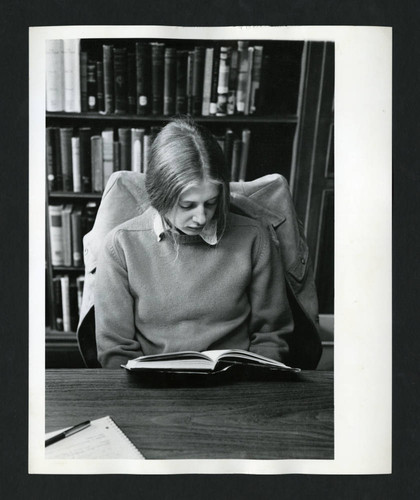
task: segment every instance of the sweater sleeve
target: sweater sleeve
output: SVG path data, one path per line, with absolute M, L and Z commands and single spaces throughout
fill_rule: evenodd
M 251 306 L 250 343 L 249 350 L 276 360 L 284 361 L 289 351 L 286 339 L 294 327 L 293 319 L 286 293 L 285 277 L 279 251 L 274 245 L 266 228 L 261 226 L 259 242 L 254 260 L 249 297 Z
M 116 232 L 112 232 L 107 237 L 103 248 L 98 260 L 95 285 L 95 317 L 98 358 L 104 368 L 118 368 L 129 360 L 143 355 L 141 348 L 135 334 L 134 307 L 134 300 L 130 292 L 127 270 L 122 250 L 119 246 Z

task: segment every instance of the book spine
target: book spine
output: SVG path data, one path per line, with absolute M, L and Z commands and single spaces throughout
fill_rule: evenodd
M 88 81 L 89 77 L 88 72 L 89 71 L 88 66 L 88 53 L 85 51 L 80 51 L 80 88 L 81 110 L 83 112 L 88 112 L 88 85 L 89 87 Z
M 250 108 L 251 93 L 252 81 L 253 62 L 254 56 L 254 47 L 249 47 L 248 50 L 248 67 L 247 80 L 245 98 L 245 103 L 244 114 L 249 116 Z
M 103 158 L 103 186 L 105 187 L 110 177 L 114 171 L 114 149 L 113 145 L 114 141 L 114 134 L 113 129 L 106 129 L 102 131 Z
M 258 96 L 260 86 L 262 65 L 263 55 L 263 46 L 254 46 L 254 59 L 252 71 L 251 84 L 250 108 L 249 110 L 250 114 L 255 114 L 257 111 L 257 106 L 259 95 Z
M 97 84 L 97 108 L 98 112 L 104 112 L 105 110 L 104 93 L 104 83 L 103 62 L 101 61 L 96 61 L 96 66 L 97 78 L 96 76 Z
M 220 47 L 216 46 L 214 48 L 212 75 L 211 91 L 210 98 L 209 115 L 216 115 L 217 109 L 217 97 L 218 95 L 217 90 L 219 74 L 220 52 Z
M 227 112 L 227 105 L 229 85 L 230 56 L 230 47 L 221 47 L 220 50 L 219 73 L 218 74 L 217 97 L 216 116 L 226 116 Z
M 64 51 L 63 40 L 46 40 L 46 110 L 50 112 L 58 112 L 64 110 Z
M 244 114 L 248 74 L 248 42 L 244 41 L 238 41 L 238 76 L 236 98 L 236 108 L 238 114 Z
M 63 205 L 50 205 L 48 209 L 49 211 L 50 246 L 51 252 L 51 264 L 54 266 L 59 266 L 64 264 L 63 232 L 62 219 L 62 215 Z
M 63 266 L 72 266 L 72 248 L 71 225 L 71 217 L 72 205 L 64 205 L 62 212 L 62 224 L 63 246 Z
M 129 114 L 136 114 L 137 107 L 136 100 L 137 102 L 136 95 L 136 56 L 134 52 L 128 52 L 127 57 L 127 97 L 128 105 L 127 110 Z
M 142 173 L 142 164 L 143 156 L 142 152 L 143 146 L 143 141 L 145 130 L 137 128 L 131 128 L 131 149 L 132 153 L 131 166 L 131 171 Z
M 80 311 L 81 311 L 83 295 L 84 285 L 85 279 L 83 275 L 76 277 L 77 296 L 78 310 L 78 314 L 80 317 Z
M 120 143 L 117 141 L 113 141 L 113 172 L 115 172 L 121 170 L 120 163 Z
M 151 70 L 150 66 L 151 62 L 150 46 L 148 43 L 138 42 L 136 44 L 136 97 L 137 115 L 147 115 L 150 109 L 150 88 Z
M 151 44 L 151 55 L 152 77 L 152 115 L 161 115 L 163 112 L 163 97 L 164 75 L 164 53 L 165 47 L 164 43 L 156 42 Z
M 80 158 L 80 141 L 79 137 L 71 137 L 72 157 L 72 163 L 73 185 L 73 192 L 81 192 L 82 188 L 81 183 Z
M 81 220 L 82 234 L 84 236 L 92 230 L 95 220 L 98 209 L 98 204 L 95 202 L 88 202 L 84 208 L 82 212 Z
M 207 47 L 205 54 L 204 74 L 203 89 L 203 96 L 202 109 L 201 114 L 204 116 L 208 116 L 210 111 L 210 103 L 211 91 L 212 77 L 213 63 L 214 47 Z
M 47 183 L 48 190 L 49 192 L 57 190 L 56 189 L 55 163 L 54 152 L 54 132 L 52 127 L 46 127 L 46 161 Z
M 98 135 L 95 135 L 90 137 L 91 145 L 91 162 L 92 188 L 93 192 L 99 192 L 99 193 L 103 191 L 104 182 L 103 173 L 104 169 L 103 160 L 103 152 L 102 137 Z
M 114 112 L 117 114 L 126 114 L 128 109 L 127 90 L 128 89 L 127 82 L 127 52 L 126 48 L 114 48 L 113 51 L 114 73 L 114 87 L 115 105 Z
M 63 191 L 67 192 L 71 192 L 73 189 L 73 185 L 72 156 L 71 141 L 73 130 L 72 128 L 60 128 L 60 140 L 61 162 L 62 169 Z
M 191 115 L 193 112 L 193 96 L 192 92 L 193 84 L 193 77 L 194 55 L 194 51 L 188 51 L 187 64 L 187 85 L 186 89 L 187 101 L 187 113 Z
M 113 45 L 103 45 L 103 63 L 104 85 L 104 93 L 105 113 L 110 114 L 114 112 L 114 78 L 113 71 L 114 67 L 113 62 Z
M 225 150 L 224 148 L 225 159 L 226 165 L 230 172 L 231 172 L 232 157 L 233 147 L 234 134 L 232 130 L 233 129 L 227 128 L 225 132 Z
M 242 143 L 241 139 L 237 138 L 235 138 L 233 142 L 232 158 L 231 169 L 231 181 L 238 181 L 240 162 Z
M 181 114 L 187 113 L 187 89 L 188 55 L 188 51 L 184 50 L 177 50 L 176 73 L 176 113 Z
M 145 134 L 143 140 L 143 172 L 146 173 L 150 156 L 150 149 L 152 140 L 152 136 L 149 134 Z
M 58 191 L 62 191 L 63 187 L 62 163 L 61 158 L 61 150 L 60 131 L 60 127 L 53 127 L 53 143 L 52 141 L 53 147 L 54 168 L 55 184 L 55 189 Z
M 59 331 L 63 331 L 63 320 L 62 307 L 61 284 L 61 277 L 56 275 L 53 279 L 53 289 L 54 301 L 55 329 Z
M 97 83 L 97 72 L 96 61 L 89 61 L 87 65 L 87 111 L 98 111 L 97 104 L 97 96 L 98 92 Z
M 64 42 L 64 111 L 69 112 L 81 112 L 80 91 L 80 55 L 79 50 L 80 44 L 80 40 L 76 39 L 65 39 Z
M 236 94 L 238 74 L 238 51 L 232 48 L 231 55 L 229 78 L 228 103 L 227 101 L 227 115 L 234 115 L 236 107 Z
M 83 127 L 79 129 L 79 163 L 81 175 L 81 193 L 90 193 L 92 189 L 91 164 L 91 147 L 90 143 L 91 129 L 90 127 Z
M 70 328 L 74 333 L 77 329 L 78 321 L 78 303 L 77 288 L 76 281 L 72 278 L 69 282 L 69 295 L 70 317 Z
M 201 46 L 196 46 L 194 49 L 193 78 L 192 87 L 193 107 L 192 111 L 194 116 L 200 116 L 202 108 L 203 91 L 204 71 L 204 67 L 205 47 Z
M 72 260 L 73 266 L 79 267 L 83 265 L 83 247 L 81 227 L 81 208 L 75 208 L 71 215 L 72 246 L 73 251 L 72 256 Z
M 61 284 L 62 306 L 63 325 L 64 331 L 71 331 L 70 312 L 70 307 L 69 284 L 69 276 L 65 275 L 60 277 Z
M 163 112 L 164 116 L 169 116 L 175 113 L 176 85 L 176 48 L 165 48 L 164 57 L 164 81 Z
M 120 146 L 120 170 L 131 170 L 131 132 L 130 128 L 118 128 L 118 135 Z
M 248 161 L 250 142 L 251 131 L 248 129 L 244 129 L 242 132 L 242 145 L 240 158 L 239 181 L 245 181 L 246 179 Z

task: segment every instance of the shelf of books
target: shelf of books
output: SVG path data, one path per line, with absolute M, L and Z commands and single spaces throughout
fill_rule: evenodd
M 92 228 L 104 188 L 111 174 L 119 170 L 146 172 L 150 147 L 160 128 L 173 117 L 189 115 L 210 128 L 224 152 L 231 174 L 231 180 L 244 181 L 277 172 L 290 179 L 300 118 L 299 107 L 302 100 L 303 59 L 305 55 L 305 43 L 292 41 L 103 39 L 48 40 L 46 44 L 46 170 L 48 195 L 47 204 L 47 257 L 46 274 L 48 295 L 47 302 L 47 348 L 56 349 L 59 336 L 64 334 L 66 341 L 76 342 L 75 334 L 83 289 L 83 236 Z

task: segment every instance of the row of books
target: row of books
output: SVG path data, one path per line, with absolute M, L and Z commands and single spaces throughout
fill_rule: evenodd
M 137 172 L 146 172 L 149 158 L 150 147 L 160 127 L 140 128 L 106 128 L 101 131 L 94 131 L 89 127 L 82 127 L 75 130 L 70 127 L 46 127 L 46 163 L 48 190 L 80 193 L 103 192 L 107 182 L 112 173 L 119 170 L 129 170 Z M 223 135 L 215 136 L 224 152 L 227 164 L 231 172 L 231 180 L 245 180 L 250 146 L 251 131 L 246 128 L 237 134 L 228 127 Z
M 80 275 L 76 277 L 70 277 L 68 274 L 53 276 L 53 298 L 55 325 L 52 326 L 55 330 L 68 332 L 72 331 L 76 331 L 80 314 L 84 284 L 84 276 Z
M 212 46 L 196 45 L 191 50 L 177 49 L 166 42 L 126 41 L 125 46 L 118 46 L 112 43 L 102 44 L 102 53 L 98 56 L 96 51 L 83 50 L 80 39 L 46 40 L 46 110 L 53 112 L 96 112 L 110 114 L 164 115 L 185 114 L 208 116 L 222 116 L 238 114 L 251 115 L 260 111 L 265 82 L 268 78 L 270 60 L 262 45 L 250 45 L 248 41 L 216 43 Z
M 65 204 L 49 205 L 48 210 L 48 215 L 50 238 L 51 262 L 52 266 L 60 266 L 83 267 L 83 236 L 92 229 L 98 209 L 98 202 L 88 202 L 84 207 L 71 204 Z

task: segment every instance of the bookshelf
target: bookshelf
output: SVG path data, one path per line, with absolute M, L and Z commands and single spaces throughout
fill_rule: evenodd
M 263 47 L 263 57 L 261 66 L 259 91 L 255 95 L 255 108 L 252 113 L 250 106 L 243 114 L 234 108 L 233 114 L 228 114 L 227 107 L 221 106 L 222 116 L 194 111 L 196 95 L 192 95 L 192 82 L 189 87 L 190 97 L 193 102 L 188 110 L 188 94 L 183 114 L 191 114 L 196 121 L 208 127 L 220 141 L 223 148 L 227 139 L 227 129 L 231 130 L 235 138 L 240 142 L 243 129 L 250 130 L 250 141 L 245 180 L 251 180 L 272 173 L 280 173 L 288 179 L 295 200 L 307 197 L 304 180 L 311 168 L 310 162 L 305 160 L 305 152 L 308 147 L 315 149 L 314 137 L 324 126 L 317 113 L 323 94 L 320 90 L 320 85 L 333 95 L 333 84 L 318 76 L 325 73 L 325 48 L 331 44 L 320 42 L 251 40 L 244 47 Z M 178 114 L 177 101 L 169 114 L 164 107 L 157 114 L 152 101 L 155 90 L 152 79 L 153 63 L 149 62 L 148 87 L 150 108 L 141 112 L 132 101 L 128 103 L 133 92 L 133 74 L 127 65 L 124 95 L 128 97 L 123 111 L 105 113 L 97 110 L 91 111 L 86 109 L 86 99 L 93 91 L 87 87 L 83 64 L 104 63 L 103 47 L 113 45 L 118 58 L 124 50 L 125 64 L 132 64 L 127 54 L 136 54 L 136 42 L 150 46 L 159 43 L 176 51 L 196 54 L 196 47 L 203 47 L 202 54 L 212 47 L 215 54 L 222 47 L 229 47 L 230 59 L 240 46 L 237 40 L 210 40 L 91 39 L 79 41 L 77 45 L 80 77 L 80 111 L 66 110 L 65 98 L 62 109 L 51 110 L 51 104 L 48 100 L 48 80 L 47 94 L 46 129 L 58 129 L 57 142 L 61 129 L 70 129 L 71 137 L 77 137 L 82 128 L 90 130 L 89 135 L 102 137 L 103 130 L 112 130 L 113 142 L 118 144 L 113 153 L 121 161 L 114 163 L 114 169 L 121 169 L 122 144 L 119 129 L 141 128 L 147 136 Z M 76 320 L 73 316 L 71 331 L 62 330 L 61 323 L 57 329 L 57 277 L 68 276 L 75 294 L 75 279 L 84 273 L 83 265 L 55 263 L 51 248 L 54 232 L 49 219 L 49 205 L 79 207 L 82 213 L 88 204 L 99 206 L 102 192 L 74 192 L 70 187 L 63 191 L 63 184 L 56 190 L 47 177 L 48 195 L 46 202 L 47 241 L 46 246 L 46 342 L 47 362 L 48 366 L 79 366 L 75 328 Z M 163 67 L 160 93 L 166 96 L 168 87 L 165 78 L 170 78 Z M 47 152 L 47 174 L 51 174 L 51 164 Z M 114 105 L 118 93 L 114 74 Z M 248 71 L 248 82 L 253 80 L 252 70 Z M 213 62 L 213 72 L 217 64 L 220 68 L 220 62 Z M 101 86 L 96 83 L 96 97 Z M 121 73 L 121 67 L 116 67 L 116 73 Z M 138 169 L 133 163 L 129 169 Z M 81 232 L 87 232 L 88 223 Z M 193 78 L 191 69 L 188 77 Z M 102 178 L 102 188 L 106 182 Z M 203 70 L 203 89 L 205 75 Z M 325 285 L 328 294 L 330 289 Z M 90 173 L 93 167 L 89 165 Z

